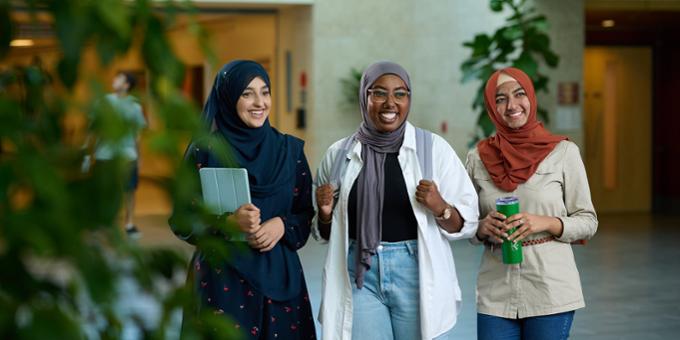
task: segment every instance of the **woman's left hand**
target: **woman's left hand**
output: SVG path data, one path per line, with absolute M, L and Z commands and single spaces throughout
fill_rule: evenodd
M 424 180 L 420 180 L 419 185 L 417 186 L 415 195 L 416 197 L 416 201 L 422 204 L 430 210 L 435 216 L 439 216 L 444 210 L 447 206 L 447 204 L 443 199 L 440 194 L 436 185 L 433 181 L 422 179 Z
M 284 225 L 283 220 L 279 217 L 275 217 L 264 222 L 259 230 L 248 237 L 248 243 L 252 248 L 257 249 L 261 252 L 267 252 L 274 248 L 275 246 L 284 235 Z
M 506 224 L 504 231 L 507 232 L 514 227 L 518 229 L 507 237 L 509 241 L 521 241 L 530 235 L 546 231 L 556 237 L 561 236 L 563 228 L 561 220 L 555 217 L 547 216 L 534 215 L 526 213 L 519 213 L 509 217 L 503 222 Z

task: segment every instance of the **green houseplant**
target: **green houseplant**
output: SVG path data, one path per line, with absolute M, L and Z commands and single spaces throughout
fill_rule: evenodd
M 32 0 L 20 1 L 0 0 L 0 61 L 10 53 L 10 42 L 18 30 L 12 11 L 23 11 L 48 17 L 59 46 L 60 59 L 56 67 L 20 66 L 0 68 L 0 235 L 0 339 L 115 339 L 123 337 L 124 325 L 134 324 L 138 338 L 167 339 L 175 312 L 193 306 L 192 292 L 183 282 L 187 258 L 173 249 L 140 247 L 123 236 L 117 215 L 121 204 L 124 173 L 121 165 L 103 169 L 94 164 L 92 171 L 82 171 L 81 165 L 86 154 L 80 142 L 71 139 L 63 123 L 68 114 L 87 116 L 106 86 L 90 80 L 93 94 L 85 99 L 75 99 L 74 86 L 80 81 L 89 81 L 89 76 L 78 71 L 85 50 L 94 49 L 102 69 L 110 67 L 112 61 L 137 46 L 149 79 L 149 94 L 143 99 L 162 126 L 146 135 L 151 152 L 172 166 L 172 177 L 156 179 L 155 184 L 172 199 L 175 208 L 187 212 L 176 224 L 179 229 L 190 228 L 190 221 L 212 219 L 201 206 L 193 207 L 191 201 L 196 183 L 190 180 L 192 169 L 182 161 L 182 147 L 190 136 L 208 138 L 198 119 L 199 111 L 180 91 L 184 67 L 172 50 L 166 32 L 178 15 L 193 11 L 187 3 L 115 0 Z M 223 318 L 207 312 L 184 325 L 188 338 L 233 338 L 239 335 Z M 118 302 L 128 291 L 120 291 L 123 281 L 134 287 L 159 308 L 154 320 L 149 321 L 145 312 L 122 312 Z M 86 133 L 102 140 L 114 140 L 125 134 L 126 125 L 103 110 L 106 124 L 94 124 Z M 199 232 L 199 245 L 221 256 L 226 255 L 215 240 Z M 205 35 L 198 23 L 190 19 L 189 31 L 194 32 L 209 57 Z
M 342 94 L 342 104 L 353 111 L 358 107 L 359 103 L 359 93 L 360 83 L 363 71 L 364 68 L 356 68 L 352 67 L 346 77 L 340 79 Z
M 547 92 L 548 78 L 542 70 L 543 63 L 549 67 L 554 68 L 559 64 L 559 57 L 550 47 L 550 38 L 547 33 L 548 29 L 548 23 L 545 16 L 537 13 L 535 9 L 527 4 L 527 0 L 490 0 L 489 4 L 491 11 L 499 13 L 507 8 L 511 14 L 506 18 L 504 25 L 500 27 L 491 35 L 484 33 L 477 34 L 472 40 L 464 42 L 463 46 L 470 49 L 470 55 L 460 66 L 463 75 L 462 84 L 476 79 L 480 83 L 471 107 L 478 115 L 477 124 L 478 128 L 470 145 L 494 133 L 495 129 L 486 112 L 484 101 L 484 89 L 486 81 L 494 71 L 501 67 L 512 66 L 521 69 L 529 75 L 533 80 L 536 92 Z M 547 122 L 548 118 L 547 113 L 539 107 L 538 114 L 540 119 Z

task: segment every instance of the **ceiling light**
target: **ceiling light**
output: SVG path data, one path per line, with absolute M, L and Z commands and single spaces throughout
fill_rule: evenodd
M 603 20 L 601 24 L 602 26 L 603 27 L 607 28 L 614 27 L 615 25 L 615 21 L 612 19 L 605 19 L 607 20 Z
M 15 47 L 29 47 L 34 45 L 34 41 L 30 39 L 15 39 L 10 42 L 10 46 Z

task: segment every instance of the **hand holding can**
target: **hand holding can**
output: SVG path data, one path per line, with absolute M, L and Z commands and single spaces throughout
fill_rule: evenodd
M 521 263 L 523 259 L 522 252 L 522 242 L 515 242 L 504 239 L 502 246 L 502 251 L 503 263 L 508 264 L 517 264 Z M 512 196 L 496 199 L 496 211 L 506 216 L 511 216 L 520 212 L 519 205 L 519 198 Z M 509 236 L 518 228 L 513 228 L 507 231 Z

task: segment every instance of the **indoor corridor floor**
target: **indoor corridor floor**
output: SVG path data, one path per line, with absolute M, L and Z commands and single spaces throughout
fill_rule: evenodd
M 587 307 L 576 312 L 570 339 L 677 339 L 680 332 L 680 216 L 671 217 L 640 214 L 625 215 L 600 215 L 598 233 L 584 246 L 573 246 L 582 282 Z M 454 330 L 457 339 L 476 339 L 475 282 L 481 255 L 481 248 L 470 245 L 467 241 L 452 242 L 458 276 L 463 294 L 463 307 Z M 163 245 L 180 248 L 190 253 L 191 248 L 174 238 L 167 225 L 167 207 L 161 201 L 147 199 L 155 195 L 142 187 L 138 195 L 138 205 L 136 221 L 142 233 L 139 243 L 143 246 Z M 300 252 L 315 314 L 318 312 L 321 286 L 321 273 L 327 247 L 311 238 Z

